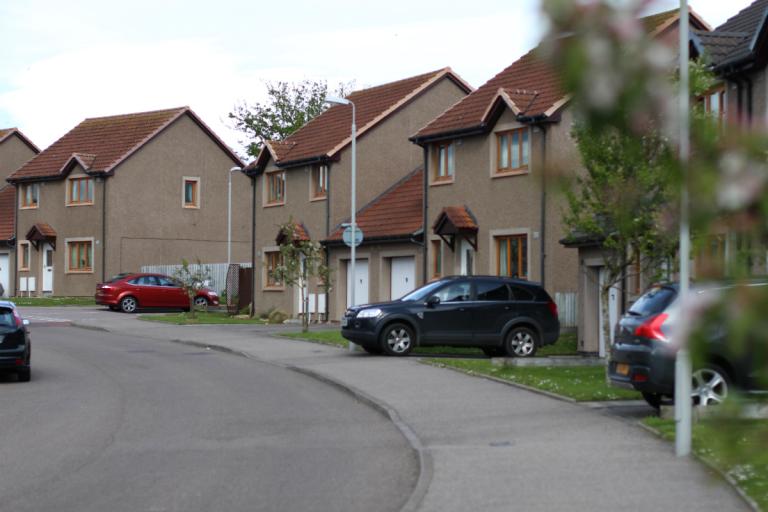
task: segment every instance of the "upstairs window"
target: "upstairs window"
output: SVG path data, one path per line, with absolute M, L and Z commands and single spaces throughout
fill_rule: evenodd
M 511 236 L 506 236 L 496 237 L 497 261 L 497 275 L 504 276 L 508 276 L 521 279 L 527 279 L 528 275 L 527 246 L 527 235 L 515 235 Z
M 78 177 L 68 179 L 67 196 L 67 205 L 91 205 L 94 201 L 94 188 L 93 179 L 89 177 Z
M 504 132 L 497 133 L 497 173 L 501 174 L 505 173 L 527 171 L 529 163 L 530 148 L 529 139 L 529 131 L 527 127 Z
M 449 182 L 454 179 L 455 167 L 455 144 L 452 142 L 443 142 L 434 144 L 432 154 L 433 182 Z
M 285 200 L 285 171 L 280 171 L 276 172 L 273 172 L 266 175 L 267 198 L 266 203 L 268 205 L 275 205 L 284 204 Z
M 35 183 L 30 183 L 28 184 L 22 184 L 20 188 L 20 208 L 38 208 L 39 204 L 39 184 Z
M 183 208 L 200 208 L 200 178 L 189 177 L 185 177 L 183 181 Z
M 311 188 L 312 199 L 323 199 L 327 197 L 328 181 L 328 165 L 318 165 L 312 167 L 311 176 L 312 183 Z

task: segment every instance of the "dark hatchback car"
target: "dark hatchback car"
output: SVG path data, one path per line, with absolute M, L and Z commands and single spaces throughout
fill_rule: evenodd
M 440 279 L 415 290 L 398 300 L 384 303 L 357 306 L 349 308 L 342 319 L 342 335 L 371 353 L 383 353 L 396 356 L 408 355 L 416 346 L 453 346 L 481 348 L 486 354 L 531 357 L 540 346 L 556 343 L 559 335 L 559 323 L 556 304 L 540 285 L 528 281 L 492 276 L 460 276 Z
M 97 284 L 95 298 L 97 304 L 106 306 L 115 311 L 119 310 L 128 313 L 133 313 L 141 308 L 189 309 L 189 299 L 186 292 L 178 281 L 168 276 L 159 274 L 139 273 L 127 273 L 116 275 L 107 282 Z M 195 306 L 200 309 L 219 305 L 219 297 L 214 291 L 202 287 L 197 293 L 194 299 Z
M 632 305 L 616 326 L 614 343 L 612 347 L 609 374 L 613 386 L 639 390 L 650 405 L 657 408 L 661 405 L 673 403 L 677 347 L 669 341 L 679 306 L 677 284 L 665 284 L 652 287 Z M 722 403 L 734 387 L 748 392 L 763 391 L 757 379 L 759 364 L 748 350 L 738 350 L 733 347 L 724 328 L 715 329 L 706 334 L 704 362 L 693 368 L 692 397 L 694 405 L 707 406 Z M 714 293 L 730 287 L 726 285 L 710 285 L 692 289 L 692 293 L 703 294 Z M 759 283 L 751 286 L 767 286 Z
M 15 306 L 12 302 L 0 301 L 0 372 L 16 374 L 17 378 L 20 382 L 28 382 L 31 378 L 31 345 L 27 327 L 29 321 L 23 320 Z

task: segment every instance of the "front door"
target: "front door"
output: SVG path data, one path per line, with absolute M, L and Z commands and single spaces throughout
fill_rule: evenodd
M 0 254 L 0 286 L 4 291 L 0 296 L 6 296 L 10 295 L 10 275 L 9 266 L 10 258 L 9 254 Z
M 351 293 L 352 285 L 355 286 L 355 305 L 365 304 L 369 302 L 369 267 L 367 259 L 357 259 L 355 267 L 355 276 L 354 283 L 352 283 L 351 268 L 351 264 L 348 263 L 347 270 L 347 307 L 352 306 Z
M 466 239 L 462 239 L 460 246 L 460 260 L 461 262 L 460 275 L 465 275 L 469 276 L 473 275 L 474 271 L 474 250 L 472 246 Z
M 46 243 L 42 247 L 43 251 L 42 260 L 42 291 L 45 293 L 53 293 L 54 271 L 54 265 L 53 261 L 54 251 L 51 245 Z
M 598 309 L 599 319 L 598 323 L 599 327 L 599 357 L 605 357 L 608 349 L 612 345 L 615 333 L 615 327 L 618 320 L 619 313 L 618 308 L 618 293 L 616 285 L 612 286 L 609 292 L 609 311 L 608 315 L 610 326 L 610 338 L 606 340 L 604 334 L 603 304 L 601 294 L 607 280 L 607 270 L 602 266 L 599 271 L 598 303 L 599 305 Z
M 452 282 L 436 291 L 434 295 L 440 298 L 440 302 L 433 306 L 423 309 L 422 331 L 421 335 L 423 341 L 429 344 L 471 344 L 473 336 L 473 308 L 476 304 L 471 301 L 471 282 L 462 280 Z
M 404 296 L 415 288 L 415 257 L 398 257 L 391 259 L 391 277 L 390 298 L 394 300 Z

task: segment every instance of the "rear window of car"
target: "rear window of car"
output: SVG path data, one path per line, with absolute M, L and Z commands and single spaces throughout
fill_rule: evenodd
M 630 314 L 638 316 L 647 316 L 657 314 L 663 312 L 676 296 L 676 292 L 673 289 L 665 287 L 654 287 L 639 298 L 629 309 Z
M 110 278 L 107 282 L 108 283 L 114 283 L 119 281 L 130 275 L 131 274 L 126 273 L 122 273 L 114 276 Z
M 15 319 L 12 310 L 5 308 L 0 308 L 0 327 L 15 327 Z

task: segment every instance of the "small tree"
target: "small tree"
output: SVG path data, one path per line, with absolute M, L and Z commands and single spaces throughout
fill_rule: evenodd
M 228 114 L 234 128 L 246 134 L 248 140 L 244 144 L 247 154 L 257 158 L 265 141 L 272 140 L 283 140 L 317 116 L 326 108 L 324 101 L 328 92 L 328 84 L 324 81 L 305 80 L 297 83 L 281 82 L 274 83 L 266 82 L 267 100 L 262 103 L 249 104 L 244 101 L 234 106 L 234 110 Z M 352 83 L 339 83 L 334 93 L 343 97 L 352 87 Z
M 191 318 L 196 318 L 196 310 L 195 299 L 198 291 L 205 286 L 205 282 L 210 279 L 210 269 L 202 264 L 198 258 L 196 265 L 190 265 L 186 259 L 182 259 L 182 267 L 174 272 L 174 277 L 177 279 L 187 295 L 189 300 L 189 314 Z
M 297 236 L 298 226 L 292 220 L 280 226 L 280 231 L 282 238 L 280 247 L 281 261 L 274 270 L 275 279 L 289 286 L 299 287 L 304 314 L 302 318 L 302 331 L 306 333 L 309 329 L 309 308 L 308 285 L 310 279 L 315 278 L 319 280 L 321 289 L 327 293 L 331 288 L 331 270 L 325 263 L 325 252 L 319 243 Z

